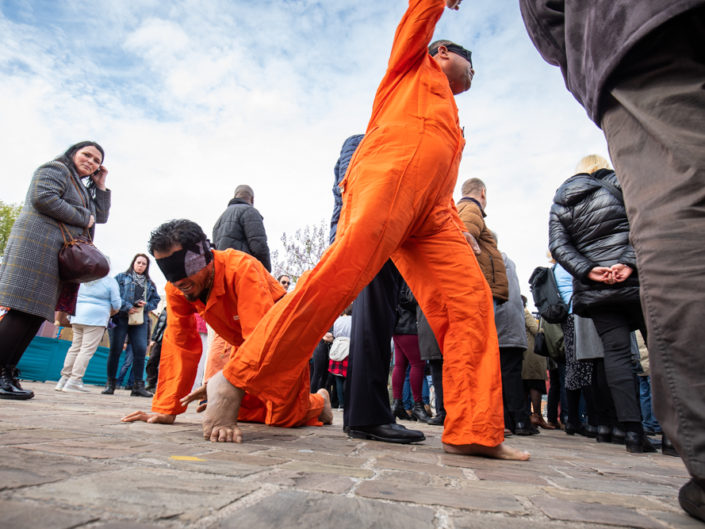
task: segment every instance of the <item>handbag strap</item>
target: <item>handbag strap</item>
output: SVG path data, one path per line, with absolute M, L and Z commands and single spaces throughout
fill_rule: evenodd
M 593 177 L 598 184 L 604 188 L 609 192 L 616 198 L 617 198 L 619 202 L 623 204 L 624 200 L 622 191 L 613 184 L 602 179 L 595 178 Z

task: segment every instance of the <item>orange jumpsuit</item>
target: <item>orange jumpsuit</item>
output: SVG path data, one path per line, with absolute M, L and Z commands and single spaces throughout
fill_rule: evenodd
M 153 398 L 152 411 L 167 414 L 181 414 L 187 409 L 179 404 L 179 400 L 190 392 L 194 383 L 202 351 L 202 344 L 193 315 L 197 312 L 226 341 L 233 346 L 232 358 L 238 355 L 237 348 L 252 332 L 256 325 L 267 312 L 285 293 L 284 289 L 256 258 L 242 252 L 230 249 L 225 251 L 214 251 L 214 280 L 206 305 L 199 301 L 189 302 L 179 290 L 170 283 L 166 285 L 167 307 L 167 325 L 163 339 L 157 391 Z M 304 425 L 320 425 L 318 417 L 323 409 L 324 401 L 322 396 L 309 393 L 309 372 L 307 364 L 300 364 L 297 376 L 290 372 L 291 380 L 284 399 L 295 401 L 298 405 L 295 409 L 288 408 L 286 416 L 277 412 L 282 406 L 274 406 L 265 396 L 255 397 L 249 393 L 245 395 L 238 417 L 239 421 L 260 422 L 270 425 L 288 427 Z
M 343 206 L 335 243 L 328 248 L 315 268 L 300 278 L 295 288 L 265 316 L 222 371 L 228 380 L 235 386 L 284 408 L 293 408 L 287 389 L 294 383 L 318 341 L 340 313 L 391 257 L 421 306 L 444 353 L 444 402 L 447 414 L 442 441 L 456 445 L 475 443 L 494 447 L 503 441 L 502 391 L 498 347 L 491 294 L 476 259 L 462 233 L 463 229 L 452 199 L 464 141 L 453 94 L 446 76 L 426 50 L 445 5 L 444 0 L 412 0 L 397 30 L 387 70 L 377 92 L 365 137 L 355 153 L 343 182 Z

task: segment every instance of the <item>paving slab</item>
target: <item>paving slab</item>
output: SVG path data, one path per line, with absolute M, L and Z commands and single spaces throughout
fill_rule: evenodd
M 677 503 L 677 492 L 688 476 L 680 459 L 657 454 L 629 455 L 622 446 L 607 444 L 557 431 L 544 431 L 538 436 L 508 438 L 507 444 L 533 454 L 529 462 L 501 461 L 447 454 L 442 451 L 442 428 L 413 422 L 404 425 L 424 431 L 427 441 L 409 446 L 348 438 L 342 430 L 342 412 L 336 409 L 332 426 L 285 429 L 242 423 L 244 444 L 212 443 L 202 440 L 201 415 L 189 410 L 172 425 L 120 422 L 120 418 L 131 411 L 149 409 L 150 401 L 119 390 L 114 396 L 99 395 L 99 387 L 88 394 L 56 394 L 51 383 L 25 383 L 37 396 L 29 401 L 0 401 L 0 529 L 32 527 L 99 529 L 208 529 L 242 527 L 249 529 L 277 527 L 398 528 L 599 529 L 629 528 L 667 529 L 705 527 L 682 512 Z

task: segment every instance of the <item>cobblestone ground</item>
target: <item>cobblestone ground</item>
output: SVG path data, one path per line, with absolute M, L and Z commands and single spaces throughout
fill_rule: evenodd
M 334 426 L 285 429 L 243 424 L 244 444 L 212 444 L 201 439 L 200 416 L 190 410 L 173 425 L 121 424 L 118 418 L 130 411 L 149 408 L 150 401 L 118 389 L 115 396 L 101 396 L 97 387 L 89 395 L 53 392 L 53 383 L 25 383 L 37 395 L 31 402 L 0 401 L 0 527 L 5 528 L 234 528 L 259 529 L 296 527 L 348 529 L 373 528 L 505 528 L 509 529 L 638 527 L 643 528 L 703 528 L 702 524 L 684 514 L 677 505 L 677 492 L 688 476 L 680 459 L 659 454 L 628 455 L 623 447 L 549 430 L 528 438 L 510 437 L 508 443 L 533 454 L 530 463 L 506 462 L 443 454 L 439 427 L 419 425 L 428 441 L 418 445 L 398 445 L 350 439 L 342 431 L 342 413 L 336 410 Z

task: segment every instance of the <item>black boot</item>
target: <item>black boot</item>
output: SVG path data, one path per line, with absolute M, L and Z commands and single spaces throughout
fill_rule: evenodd
M 145 389 L 145 384 L 143 380 L 135 380 L 133 386 L 130 396 L 137 396 L 150 398 L 154 395 Z
M 612 427 L 607 425 L 598 425 L 597 435 L 596 440 L 601 443 L 610 443 L 612 439 Z
M 415 402 L 412 410 L 412 414 L 417 420 L 421 422 L 427 423 L 431 418 L 426 411 L 423 402 Z
M 626 450 L 630 453 L 647 453 L 656 452 L 656 449 L 650 442 L 643 433 L 627 431 L 625 437 Z
M 392 415 L 396 418 L 404 420 L 416 420 L 409 416 L 404 408 L 401 400 L 394 399 L 392 403 Z
M 105 389 L 100 393 L 108 395 L 113 395 L 116 387 L 116 379 L 114 378 L 108 378 Z
M 19 372 L 12 366 L 6 366 L 1 368 L 0 369 L 0 399 L 23 400 L 32 399 L 34 395 L 33 391 L 22 389 L 18 379 Z
M 667 455 L 677 457 L 679 457 L 677 452 L 673 444 L 664 432 L 662 435 L 662 442 L 661 446 L 663 455 Z

